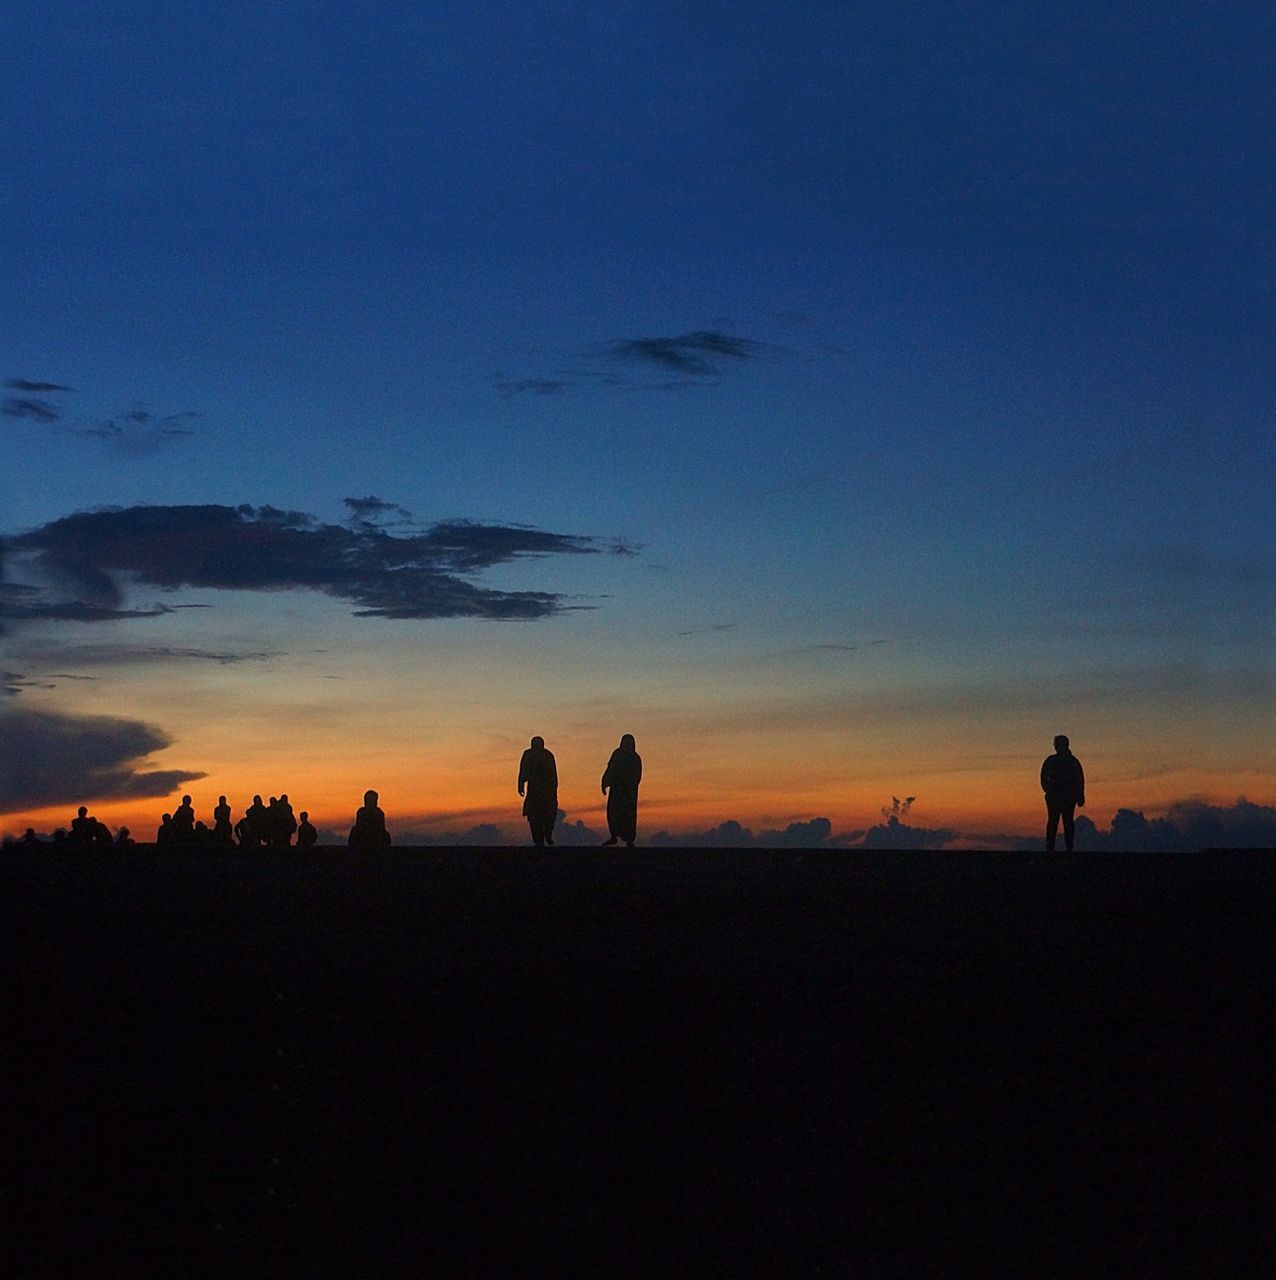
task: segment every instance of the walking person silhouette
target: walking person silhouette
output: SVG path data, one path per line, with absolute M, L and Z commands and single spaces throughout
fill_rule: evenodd
M 1058 827 L 1062 818 L 1066 852 L 1073 852 L 1075 836 L 1075 808 L 1085 805 L 1085 779 L 1081 763 L 1070 751 L 1069 739 L 1065 734 L 1054 737 L 1055 753 L 1045 759 L 1042 765 L 1040 779 L 1047 807 L 1046 852 L 1054 852 Z
M 608 795 L 607 810 L 609 838 L 602 843 L 607 846 L 615 845 L 622 839 L 628 847 L 632 848 L 636 839 L 638 789 L 642 774 L 642 761 L 637 752 L 634 735 L 624 734 L 619 745 L 612 753 L 601 780 L 601 792 Z
M 555 844 L 552 835 L 558 812 L 558 781 L 555 757 L 546 748 L 542 737 L 535 735 L 521 757 L 517 783 L 519 795 L 524 796 L 523 813 L 528 819 L 532 840 L 537 847 Z

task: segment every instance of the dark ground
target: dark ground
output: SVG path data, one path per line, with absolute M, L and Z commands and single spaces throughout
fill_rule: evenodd
M 124 856 L 11 852 L 2 858 L 5 1248 L 28 1255 L 11 1276 L 594 1276 L 1263 1276 L 1276 1274 L 1276 926 L 1276 855 L 1099 856 L 681 851 L 404 850 L 357 859 L 344 852 L 158 855 L 146 849 Z

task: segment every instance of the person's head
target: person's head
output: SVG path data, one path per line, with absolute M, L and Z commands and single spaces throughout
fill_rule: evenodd
M 224 795 L 219 795 L 219 804 L 224 805 L 227 801 L 227 797 Z
M 543 737 L 539 736 L 533 736 L 530 741 L 530 747 L 535 750 L 544 749 L 545 745 Z
M 189 795 L 184 795 L 182 799 L 182 806 L 189 806 L 192 801 L 192 797 Z
M 1068 751 L 1069 747 L 1069 738 L 1065 735 L 1059 734 L 1053 739 L 1056 752 Z
M 288 803 L 288 797 L 286 793 L 282 793 L 279 799 L 281 804 L 285 804 Z
M 172 815 L 168 813 L 164 813 L 162 816 L 162 825 L 166 825 L 172 822 Z
M 130 831 L 128 827 L 124 826 L 119 829 L 118 838 L 122 839 L 126 839 L 130 836 Z
M 258 806 L 262 804 L 262 798 L 260 794 L 255 794 L 253 797 L 253 804 Z
M 378 792 L 374 790 L 367 790 L 364 796 L 364 803 L 366 807 L 376 807 L 379 799 Z
M 309 821 L 309 816 L 307 811 L 301 811 L 300 815 L 300 819 L 303 823 Z
M 25 834 L 28 837 L 34 837 L 36 833 L 34 827 L 27 827 Z
M 620 748 L 626 750 L 632 751 L 636 749 L 636 743 L 633 735 L 627 733 L 622 736 L 620 743 Z
M 87 816 L 87 806 L 80 806 L 77 812 L 79 818 L 83 818 Z

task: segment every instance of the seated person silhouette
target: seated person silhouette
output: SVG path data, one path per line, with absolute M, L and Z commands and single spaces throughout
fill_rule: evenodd
M 174 839 L 188 841 L 193 840 L 195 836 L 195 816 L 191 801 L 191 796 L 185 795 L 177 810 L 172 814 L 172 822 Z
M 317 829 L 310 823 L 308 812 L 303 810 L 300 814 L 300 823 L 297 829 L 297 849 L 313 847 L 317 840 Z
M 619 745 L 612 753 L 601 781 L 602 792 L 608 795 L 607 812 L 609 836 L 604 845 L 615 845 L 622 839 L 628 847 L 633 848 L 636 836 L 638 790 L 642 774 L 642 761 L 637 752 L 634 735 L 624 734 Z
M 523 813 L 528 819 L 532 840 L 537 847 L 555 844 L 552 835 L 558 812 L 558 782 L 555 758 L 546 748 L 542 737 L 535 735 L 521 757 L 517 783 L 519 796 L 524 796 Z
M 1085 805 L 1085 780 L 1081 763 L 1070 751 L 1069 739 L 1065 734 L 1054 737 L 1055 753 L 1044 760 L 1041 770 L 1040 781 L 1047 807 L 1046 852 L 1054 852 L 1059 823 L 1062 818 L 1066 851 L 1073 852 L 1075 835 L 1075 808 Z
M 77 812 L 77 816 L 72 820 L 68 840 L 73 843 L 87 846 L 96 842 L 97 835 L 96 831 L 97 821 L 88 815 L 87 806 L 80 806 Z
M 351 830 L 348 841 L 348 847 L 359 852 L 369 852 L 388 848 L 392 841 L 386 828 L 384 811 L 378 806 L 378 793 L 374 790 L 370 790 L 365 793 L 363 806 L 357 811 L 354 825 Z
M 132 838 L 128 827 L 121 827 L 116 836 L 114 842 L 114 848 L 118 850 L 130 849 L 136 847 L 136 841 Z

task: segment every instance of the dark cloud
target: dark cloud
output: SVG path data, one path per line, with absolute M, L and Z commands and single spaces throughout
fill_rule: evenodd
M 804 821 L 794 821 L 783 829 L 770 829 L 755 833 L 735 820 L 728 820 L 709 830 L 674 833 L 659 831 L 644 842 L 649 845 L 660 847 L 712 848 L 837 848 L 850 837 L 844 836 L 833 838 L 831 821 L 823 816 Z
M 70 716 L 16 708 L 0 713 L 0 813 L 62 804 L 72 805 L 110 799 L 162 797 L 205 774 L 183 770 L 149 770 L 147 758 L 172 744 L 169 736 L 154 726 L 140 721 L 102 716 Z
M 903 799 L 892 796 L 890 806 L 882 806 L 881 813 L 884 820 L 889 820 L 890 816 L 902 817 L 907 815 L 910 811 L 917 798 L 916 796 L 909 796 Z
M 610 548 L 595 538 L 555 533 L 517 525 L 492 525 L 453 519 L 401 537 L 362 522 L 353 528 L 320 523 L 306 513 L 265 506 L 147 506 L 77 513 L 4 541 L 9 558 L 24 557 L 41 585 L 12 587 L 22 598 L 10 602 L 14 612 L 0 616 L 51 617 L 88 621 L 101 617 L 146 616 L 140 611 L 121 611 L 100 603 L 103 576 L 114 582 L 125 575 L 139 585 L 171 590 L 183 587 L 259 591 L 312 590 L 353 603 L 355 615 L 416 619 L 468 617 L 509 620 L 535 620 L 578 607 L 554 592 L 496 590 L 475 585 L 467 578 L 497 565 L 546 556 L 597 554 Z M 56 597 L 43 585 L 56 577 Z
M 623 361 L 654 365 L 686 375 L 708 376 L 717 372 L 724 362 L 752 360 L 767 350 L 764 344 L 748 339 L 713 331 L 696 331 L 673 337 L 617 339 L 607 344 L 607 354 Z
M 19 378 L 12 378 L 5 381 L 3 385 L 7 389 L 31 393 L 49 393 L 74 391 L 73 387 L 49 382 L 35 381 Z
M 861 847 L 866 849 L 905 850 L 939 849 L 956 838 L 957 833 L 950 829 L 932 829 L 910 826 L 902 822 L 892 813 L 883 824 L 870 827 L 865 834 Z
M 1251 803 L 1242 797 L 1230 806 L 1215 806 L 1196 801 L 1184 801 L 1171 805 L 1164 817 L 1147 819 L 1142 812 L 1125 808 L 1117 809 L 1108 831 L 1102 832 L 1086 815 L 1078 815 L 1076 848 L 1081 851 L 1128 853 L 1147 852 L 1193 852 L 1211 848 L 1247 848 L 1276 849 L 1276 807 Z
M 507 399 L 526 394 L 541 396 L 559 395 L 577 385 L 574 381 L 545 378 L 525 378 L 513 380 L 497 380 L 495 385 L 502 397 Z
M 733 622 L 729 623 L 711 623 L 704 627 L 683 630 L 676 633 L 680 637 L 685 637 L 726 632 L 736 629 L 739 624 Z
M 49 401 L 24 397 L 7 397 L 0 406 L 0 410 L 5 416 L 16 419 L 23 419 L 48 424 L 55 423 L 61 420 L 61 411 Z
M 141 609 L 125 609 L 95 604 L 85 600 L 59 598 L 44 587 L 18 583 L 0 583 L 0 635 L 5 634 L 5 622 L 30 622 L 51 621 L 96 622 L 155 617 L 172 611 L 164 605 Z
M 218 650 L 168 645 L 136 645 L 122 644 L 77 645 L 56 648 L 51 654 L 59 663 L 82 666 L 114 666 L 176 661 L 208 662 L 225 665 L 268 660 L 279 655 L 271 651 L 252 651 Z
M 361 522 L 372 523 L 392 517 L 404 519 L 411 519 L 411 513 L 401 506 L 370 495 L 365 498 L 344 498 L 343 503 L 350 511 L 351 519 Z

